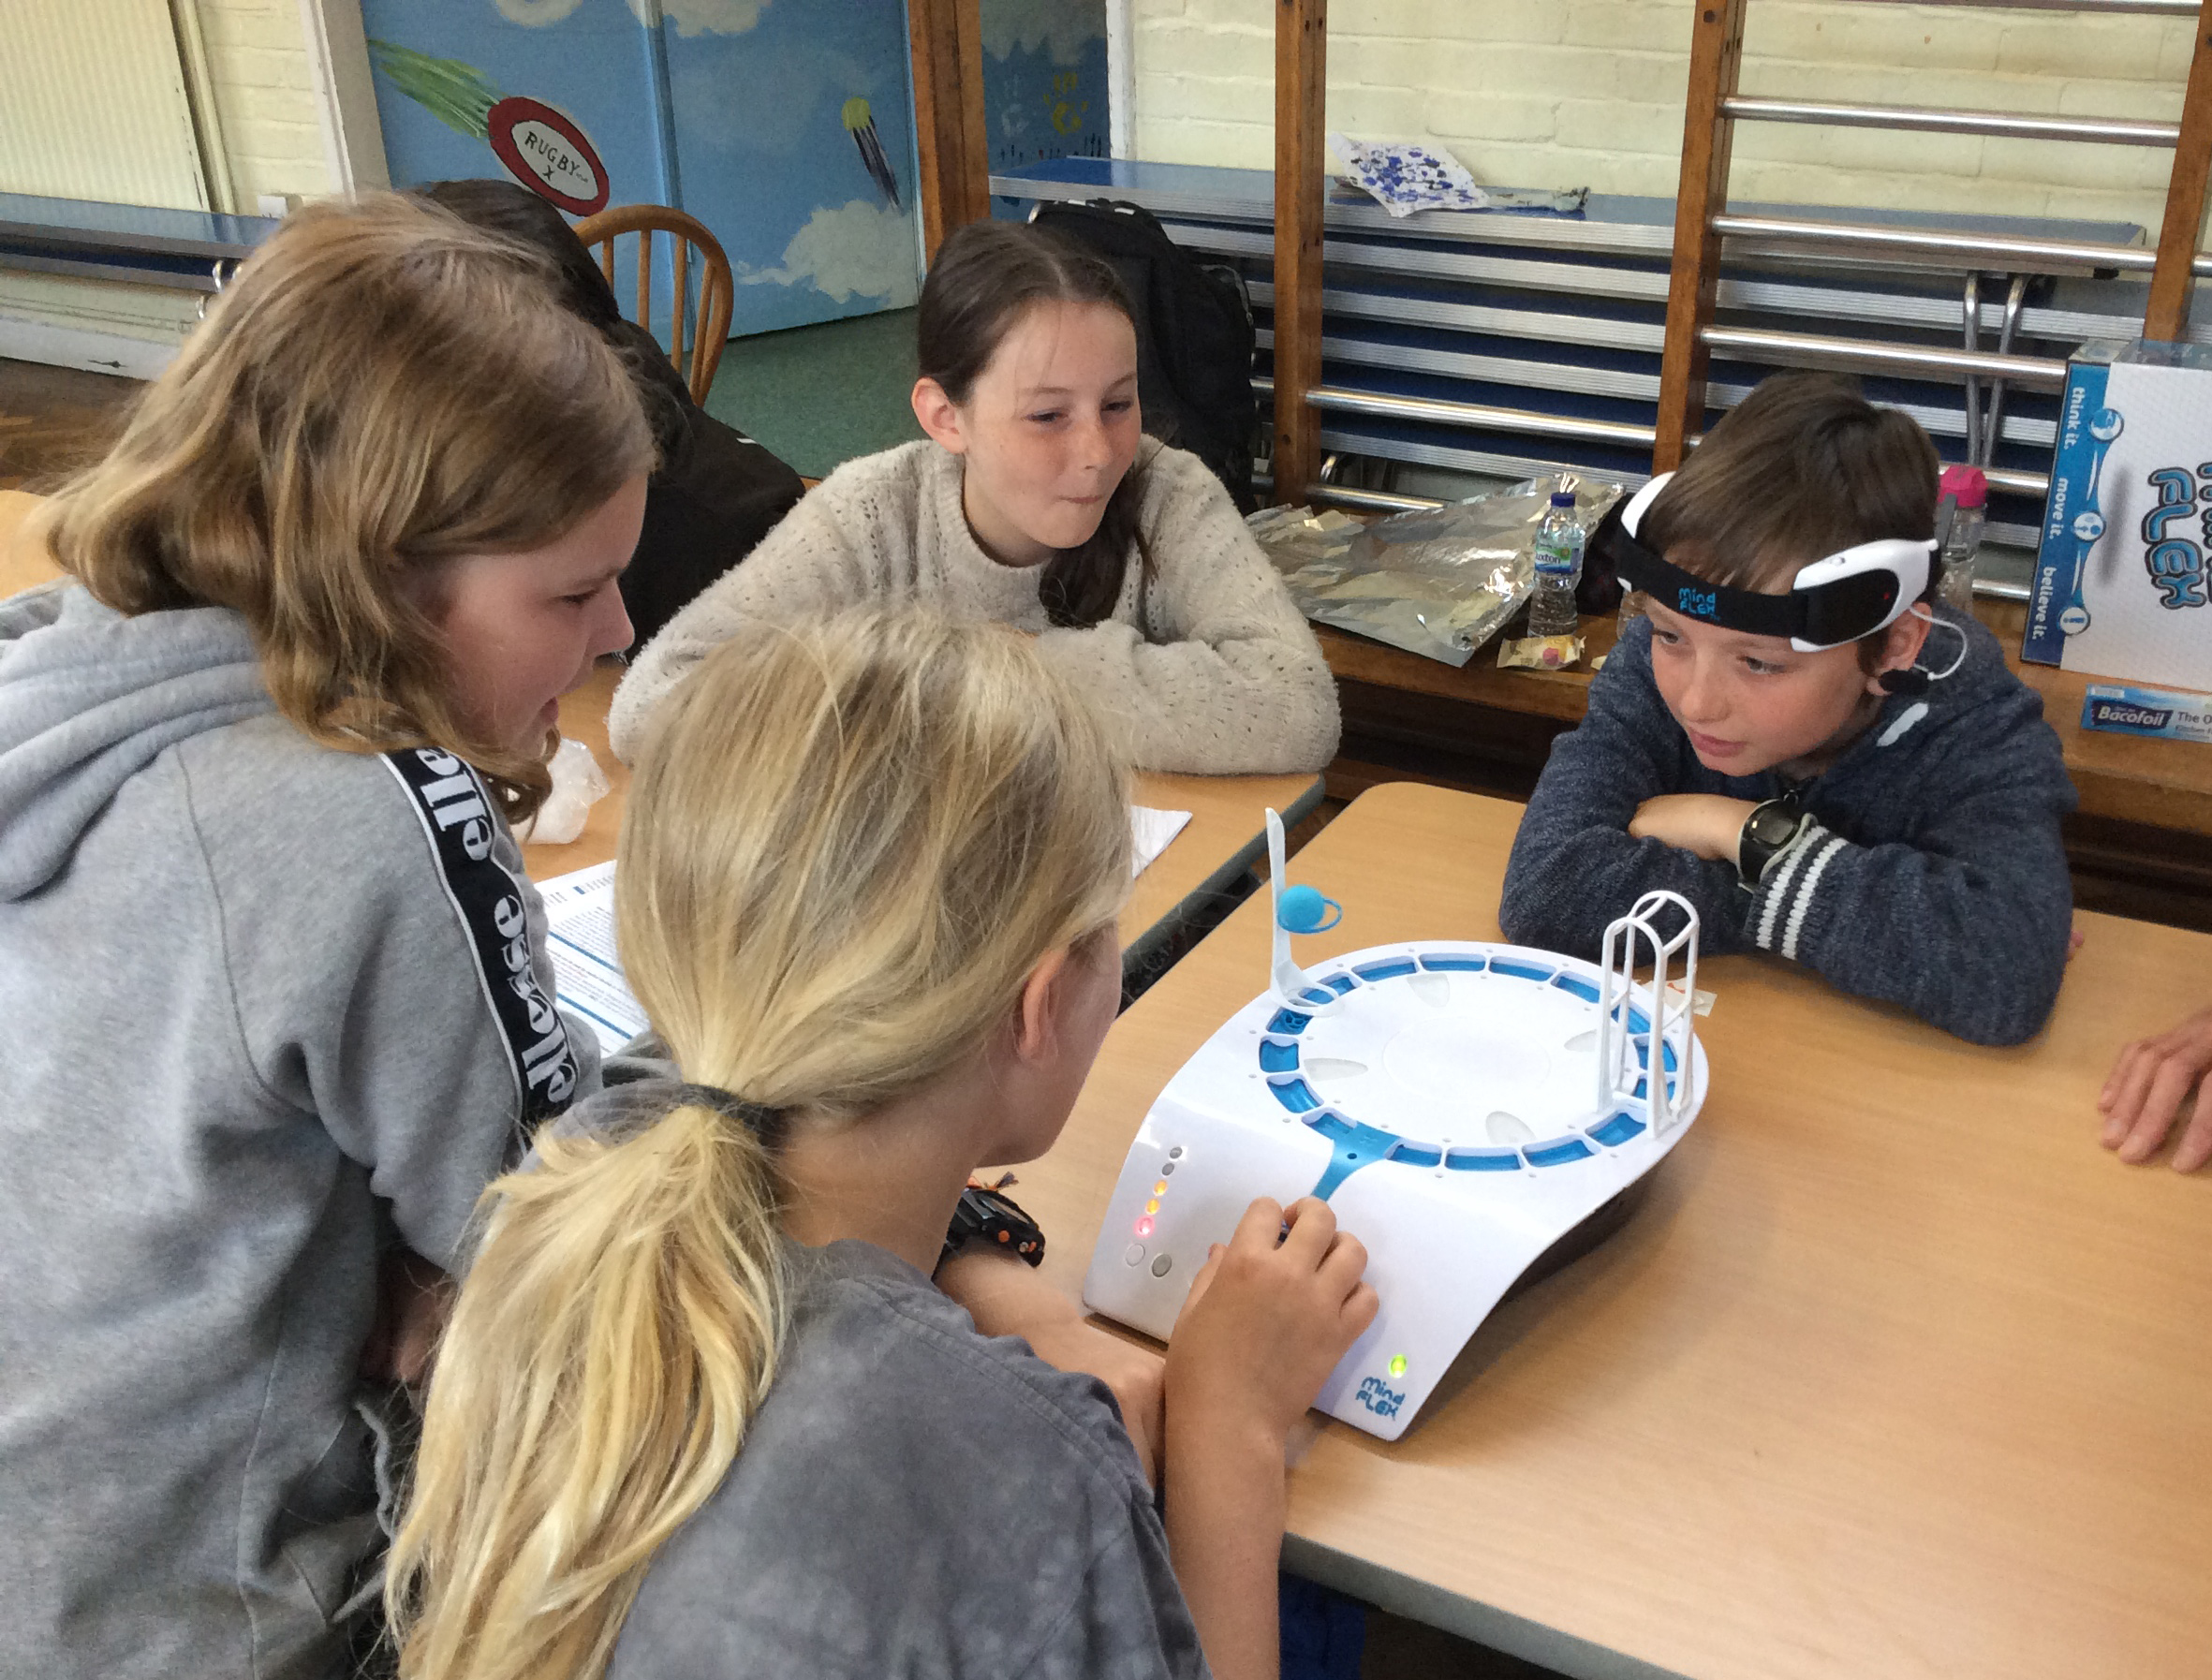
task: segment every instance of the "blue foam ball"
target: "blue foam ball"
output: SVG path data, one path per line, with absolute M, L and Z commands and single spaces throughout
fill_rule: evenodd
M 1292 933 L 1308 933 L 1320 930 L 1327 920 L 1331 905 L 1318 890 L 1308 885 L 1294 885 L 1284 890 L 1278 898 L 1276 913 L 1280 926 Z

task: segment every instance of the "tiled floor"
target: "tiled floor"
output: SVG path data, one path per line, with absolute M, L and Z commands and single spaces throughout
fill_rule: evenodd
M 914 310 L 886 312 L 732 340 L 726 348 L 706 406 L 710 413 L 748 434 L 807 479 L 823 478 L 840 463 L 921 437 L 908 400 L 915 376 Z

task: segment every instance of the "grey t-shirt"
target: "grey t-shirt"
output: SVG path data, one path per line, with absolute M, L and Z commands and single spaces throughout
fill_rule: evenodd
M 794 1316 L 782 1366 L 726 1481 L 654 1560 L 616 1647 L 608 1680 L 731 1680 L 737 1676 L 971 1676 L 978 1680 L 1089 1680 L 1099 1676 L 1204 1676 L 1197 1633 L 1170 1565 L 1165 1535 L 1130 1442 L 1104 1384 L 1045 1365 L 1019 1339 L 981 1337 L 966 1314 L 911 1266 L 873 1245 L 848 1241 L 794 1252 Z

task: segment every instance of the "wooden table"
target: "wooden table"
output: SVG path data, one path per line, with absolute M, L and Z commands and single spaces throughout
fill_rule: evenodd
M 1580 722 L 1585 708 L 1590 670 L 1547 672 L 1497 670 L 1495 646 L 1479 650 L 1467 666 L 1457 669 L 1343 631 L 1315 626 L 1337 683 L 1345 718 L 1344 746 L 1328 774 L 1331 795 L 1344 799 L 1379 782 L 1408 777 L 1513 798 L 1526 799 L 1557 734 Z M 2212 746 L 2081 729 L 2085 687 L 2096 678 L 2019 660 L 2025 604 L 1983 598 L 1976 612 L 2006 648 L 2008 664 L 2042 699 L 2082 803 L 2066 827 L 2079 899 L 2085 906 L 2212 926 Z M 1585 618 L 1585 658 L 1606 655 L 1615 643 L 1614 619 Z
M 1718 1002 L 1698 1027 L 1713 1065 L 1711 1098 L 1626 1228 L 1595 1252 L 1494 1313 L 1405 1438 L 1389 1445 L 1330 1422 L 1292 1476 L 1288 1565 L 1379 1604 L 1582 1676 L 1677 1673 L 1703 1680 L 2075 1680 L 2089 1675 L 2192 1680 L 2212 1668 L 2212 1174 L 2124 1167 L 2098 1145 L 2094 1097 L 2119 1043 L 2212 997 L 2212 937 L 2091 913 L 2052 1024 L 2035 1043 L 2013 1051 L 1970 1047 L 1767 958 L 1728 958 L 1700 966 Z M 1052 1234 L 1048 1271 L 1076 1290 L 1127 1145 L 1153 1098 L 1221 1021 L 1265 983 L 1266 909 L 1247 903 L 1120 1018 L 1055 1148 L 1019 1172 L 1019 1197 Z M 1409 937 L 1490 939 L 1517 806 L 1402 782 L 1363 795 L 1303 850 L 1294 874 L 1344 901 L 1340 928 L 1300 943 L 1300 960 Z
M 1320 803 L 1322 781 L 1315 774 L 1216 777 L 1143 774 L 1138 777 L 1137 797 L 1143 805 L 1191 812 L 1191 820 L 1136 882 L 1119 922 L 1126 964 L 1140 961 L 1173 932 L 1182 916 L 1243 874 L 1265 849 L 1264 811 L 1272 805 L 1290 828 Z M 610 661 L 588 685 L 563 699 L 560 722 L 564 735 L 585 742 L 608 774 L 613 790 L 591 808 L 584 832 L 569 845 L 524 847 L 531 877 L 540 880 L 612 859 L 630 774 L 609 748 L 605 720 L 620 668 Z
M 42 499 L 29 493 L 8 490 L 0 492 L 0 599 L 61 574 L 42 544 L 32 542 L 22 532 L 23 523 Z

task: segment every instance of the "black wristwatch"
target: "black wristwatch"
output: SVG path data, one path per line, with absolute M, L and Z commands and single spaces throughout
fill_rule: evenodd
M 1045 1238 L 1040 1229 L 1020 1206 L 997 1191 L 972 1182 L 961 1192 L 939 1259 L 939 1265 L 972 1243 L 981 1243 L 1017 1256 L 1033 1267 L 1040 1265 L 1045 1254 Z
M 1757 804 L 1746 819 L 1739 837 L 1736 859 L 1740 881 L 1747 891 L 1755 890 L 1773 861 L 1795 842 L 1811 819 L 1810 814 L 1800 806 L 1794 794 L 1787 794 Z

